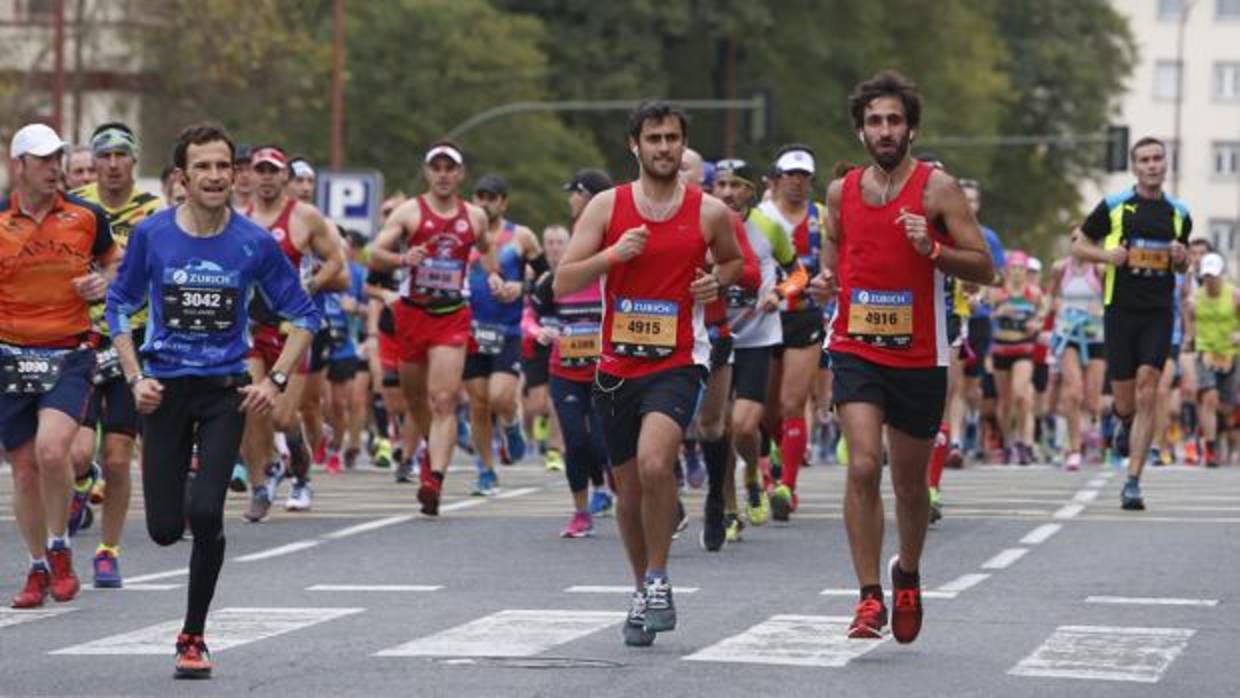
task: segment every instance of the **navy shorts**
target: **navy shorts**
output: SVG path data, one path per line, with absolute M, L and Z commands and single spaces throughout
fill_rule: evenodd
M 505 338 L 501 350 L 497 354 L 471 353 L 467 355 L 463 372 L 463 380 L 469 380 L 479 378 L 486 378 L 495 373 L 505 372 L 519 377 L 521 371 L 521 345 L 522 339 L 520 335 L 510 335 Z
M 943 367 L 923 368 L 897 368 L 880 365 L 849 353 L 832 352 L 833 375 L 833 404 L 864 402 L 874 404 L 883 410 L 885 423 L 915 438 L 930 439 L 938 432 L 942 419 L 947 386 L 947 369 Z
M 79 423 L 85 418 L 93 390 L 92 377 L 96 362 L 94 350 L 73 350 L 64 357 L 61 372 L 57 381 L 50 391 L 40 394 L 14 394 L 0 391 L 0 440 L 6 450 L 13 451 L 24 445 L 37 435 L 39 410 L 53 409 L 67 415 Z
M 111 380 L 94 388 L 87 413 L 81 422 L 82 426 L 92 428 L 100 425 L 104 434 L 113 433 L 136 437 L 139 431 L 140 422 L 132 389 L 123 378 Z
M 596 373 L 592 394 L 593 407 L 601 417 L 608 456 L 613 466 L 620 466 L 635 458 L 643 417 L 652 411 L 664 414 L 675 421 L 682 430 L 687 430 L 699 406 L 706 376 L 704 366 L 690 365 L 670 369 L 633 379 L 623 379 L 600 371 Z

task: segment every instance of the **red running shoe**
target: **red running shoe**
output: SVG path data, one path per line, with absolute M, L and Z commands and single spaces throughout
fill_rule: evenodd
M 421 505 L 421 512 L 428 516 L 438 516 L 441 486 L 439 481 L 432 479 L 428 482 L 423 482 L 418 491 L 417 498 Z
M 182 633 L 178 637 L 176 643 L 175 678 L 182 679 L 204 679 L 210 677 L 213 666 L 210 660 L 209 652 L 202 635 L 193 635 Z
M 900 643 L 905 644 L 913 642 L 918 636 L 922 625 L 923 611 L 921 600 L 921 591 L 919 586 L 900 586 L 897 582 L 898 565 L 899 555 L 891 559 L 889 566 L 893 598 L 893 610 L 891 622 L 892 636 Z
M 868 598 L 860 601 L 855 612 L 854 618 L 848 630 L 848 637 L 852 639 L 882 639 L 887 619 L 887 610 L 882 601 L 874 598 Z
M 15 609 L 28 609 L 41 607 L 44 603 L 50 588 L 50 575 L 47 569 L 40 568 L 32 568 L 29 573 L 24 588 L 11 600 L 11 607 Z
M 58 602 L 66 602 L 75 598 L 80 589 L 80 583 L 73 570 L 71 549 L 66 548 L 48 550 L 47 555 L 51 572 L 50 592 L 53 599 Z

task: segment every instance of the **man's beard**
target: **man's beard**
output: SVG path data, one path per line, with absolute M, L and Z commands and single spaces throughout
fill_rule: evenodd
M 679 163 L 667 161 L 670 167 L 670 171 L 666 173 L 656 171 L 656 161 L 653 155 L 649 161 L 642 160 L 642 170 L 646 175 L 655 180 L 667 182 L 676 180 L 680 177 Z M 664 163 L 658 162 L 659 166 Z
M 910 138 L 906 133 L 905 137 L 898 143 L 895 153 L 879 155 L 875 146 L 868 140 L 866 142 L 866 148 L 874 161 L 880 168 L 887 172 L 891 172 L 907 157 L 910 146 Z

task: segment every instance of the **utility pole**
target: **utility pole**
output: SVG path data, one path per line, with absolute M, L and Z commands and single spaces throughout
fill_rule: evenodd
M 330 165 L 333 170 L 342 169 L 344 162 L 344 120 L 345 116 L 344 93 L 345 47 L 345 0 L 334 0 L 334 27 L 331 110 Z

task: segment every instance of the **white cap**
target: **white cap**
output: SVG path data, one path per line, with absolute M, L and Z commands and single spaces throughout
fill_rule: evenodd
M 42 158 L 64 149 L 66 145 L 52 128 L 44 124 L 36 123 L 27 125 L 16 132 L 12 139 L 9 153 L 10 159 L 17 159 L 28 153 Z
M 1218 253 L 1211 252 L 1202 257 L 1199 268 L 1201 276 L 1222 276 L 1225 266 L 1224 258 Z
M 1027 270 L 1035 272 L 1041 272 L 1042 268 L 1042 263 L 1038 258 L 1034 257 L 1029 257 L 1026 266 Z
M 429 164 L 437 157 L 444 156 L 450 159 L 458 165 L 464 165 L 463 156 L 459 150 L 454 147 L 446 145 L 439 145 L 430 149 L 425 156 L 425 163 Z
M 815 164 L 813 156 L 808 152 L 804 150 L 790 150 L 779 157 L 776 163 L 775 167 L 781 174 L 789 172 L 798 171 L 805 172 L 811 175 L 815 174 Z

